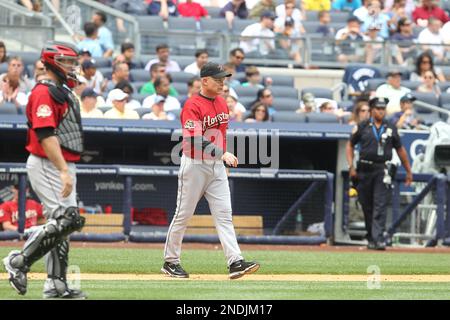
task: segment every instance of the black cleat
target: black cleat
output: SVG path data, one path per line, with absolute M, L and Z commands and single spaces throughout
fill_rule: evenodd
M 166 261 L 161 269 L 161 272 L 171 277 L 180 278 L 189 278 L 189 274 L 182 268 L 180 264 L 175 264 L 167 262 Z
M 367 247 L 367 249 L 372 250 L 376 250 L 376 243 L 372 241 L 369 241 Z
M 43 294 L 43 298 L 46 299 L 58 298 L 65 299 L 86 299 L 87 295 L 83 292 L 81 290 L 67 289 L 62 293 L 59 293 L 56 289 L 52 289 L 52 290 L 45 291 Z
M 386 250 L 386 244 L 383 242 L 377 242 L 376 245 L 376 250 L 382 251 Z
M 15 257 L 21 254 L 20 251 L 14 250 L 9 253 L 8 256 L 3 259 L 3 263 L 5 268 L 9 275 L 9 282 L 13 289 L 17 291 L 17 293 L 21 295 L 25 295 L 27 291 L 27 276 L 28 268 L 24 267 L 25 268 L 19 268 L 15 267 L 11 264 L 11 260 Z
M 240 260 L 233 263 L 229 266 L 229 278 L 232 279 L 237 279 L 245 275 L 246 274 L 250 274 L 255 272 L 259 269 L 260 265 L 258 263 L 254 262 L 247 262 L 244 260 Z

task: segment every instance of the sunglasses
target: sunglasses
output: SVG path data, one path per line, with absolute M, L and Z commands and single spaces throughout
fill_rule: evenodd
M 239 60 L 242 60 L 246 57 L 242 56 L 235 55 L 234 57 Z

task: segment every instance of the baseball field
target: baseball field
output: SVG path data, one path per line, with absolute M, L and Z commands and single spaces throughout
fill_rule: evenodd
M 227 269 L 220 245 L 206 244 L 185 244 L 182 256 L 183 267 L 190 273 L 190 279 L 174 279 L 163 276 L 160 272 L 162 261 L 163 244 L 142 244 L 120 243 L 109 244 L 73 243 L 70 255 L 70 279 L 88 294 L 89 299 L 166 299 L 170 300 L 235 299 L 392 299 L 450 299 L 450 248 L 409 249 L 389 248 L 384 252 L 368 251 L 362 247 L 261 246 L 242 245 L 244 256 L 249 260 L 256 260 L 261 263 L 261 269 L 256 273 L 233 281 L 227 280 Z M 5 271 L 0 272 L 0 299 L 40 299 L 45 272 L 43 260 L 33 266 L 29 276 L 29 288 L 26 296 L 19 296 L 10 288 Z M 0 246 L 0 257 L 6 256 L 9 250 L 21 248 L 22 242 L 2 242 Z

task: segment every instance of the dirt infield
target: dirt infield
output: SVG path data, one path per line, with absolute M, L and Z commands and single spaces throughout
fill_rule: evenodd
M 189 279 L 177 279 L 158 274 L 98 274 L 82 273 L 79 280 L 116 281 L 229 281 L 227 274 L 191 274 Z M 252 274 L 233 281 L 286 281 L 309 282 L 366 282 L 374 278 L 372 275 L 333 275 L 311 274 L 294 274 L 264 275 Z M 450 282 L 450 275 L 380 275 L 379 280 L 383 282 Z M 47 276 L 45 273 L 28 273 L 28 280 L 45 280 Z M 8 278 L 6 273 L 0 273 L 0 280 L 7 280 Z M 69 273 L 68 280 L 74 279 L 74 275 Z
M 373 251 L 368 251 L 365 246 L 339 246 L 317 245 L 313 246 L 307 245 L 266 245 L 240 244 L 241 250 L 264 250 L 287 251 L 292 251 L 313 252 L 317 251 L 326 252 L 375 252 Z M 105 243 L 91 242 L 73 242 L 70 243 L 74 247 L 97 248 L 134 249 L 164 249 L 164 243 L 142 243 L 120 242 Z M 407 253 L 436 253 L 441 254 L 443 253 L 450 254 L 450 247 L 411 248 L 401 247 L 388 247 L 386 252 Z M 223 250 L 219 244 L 192 243 L 183 243 L 183 249 Z M 0 247 L 10 246 L 19 247 L 23 246 L 24 242 L 20 241 L 0 241 Z

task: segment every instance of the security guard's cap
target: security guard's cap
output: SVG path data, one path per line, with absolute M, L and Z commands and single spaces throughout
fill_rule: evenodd
M 369 103 L 369 107 L 372 108 L 386 108 L 388 103 L 389 103 L 389 99 L 388 98 L 384 98 L 376 97 L 371 99 L 370 99 Z

